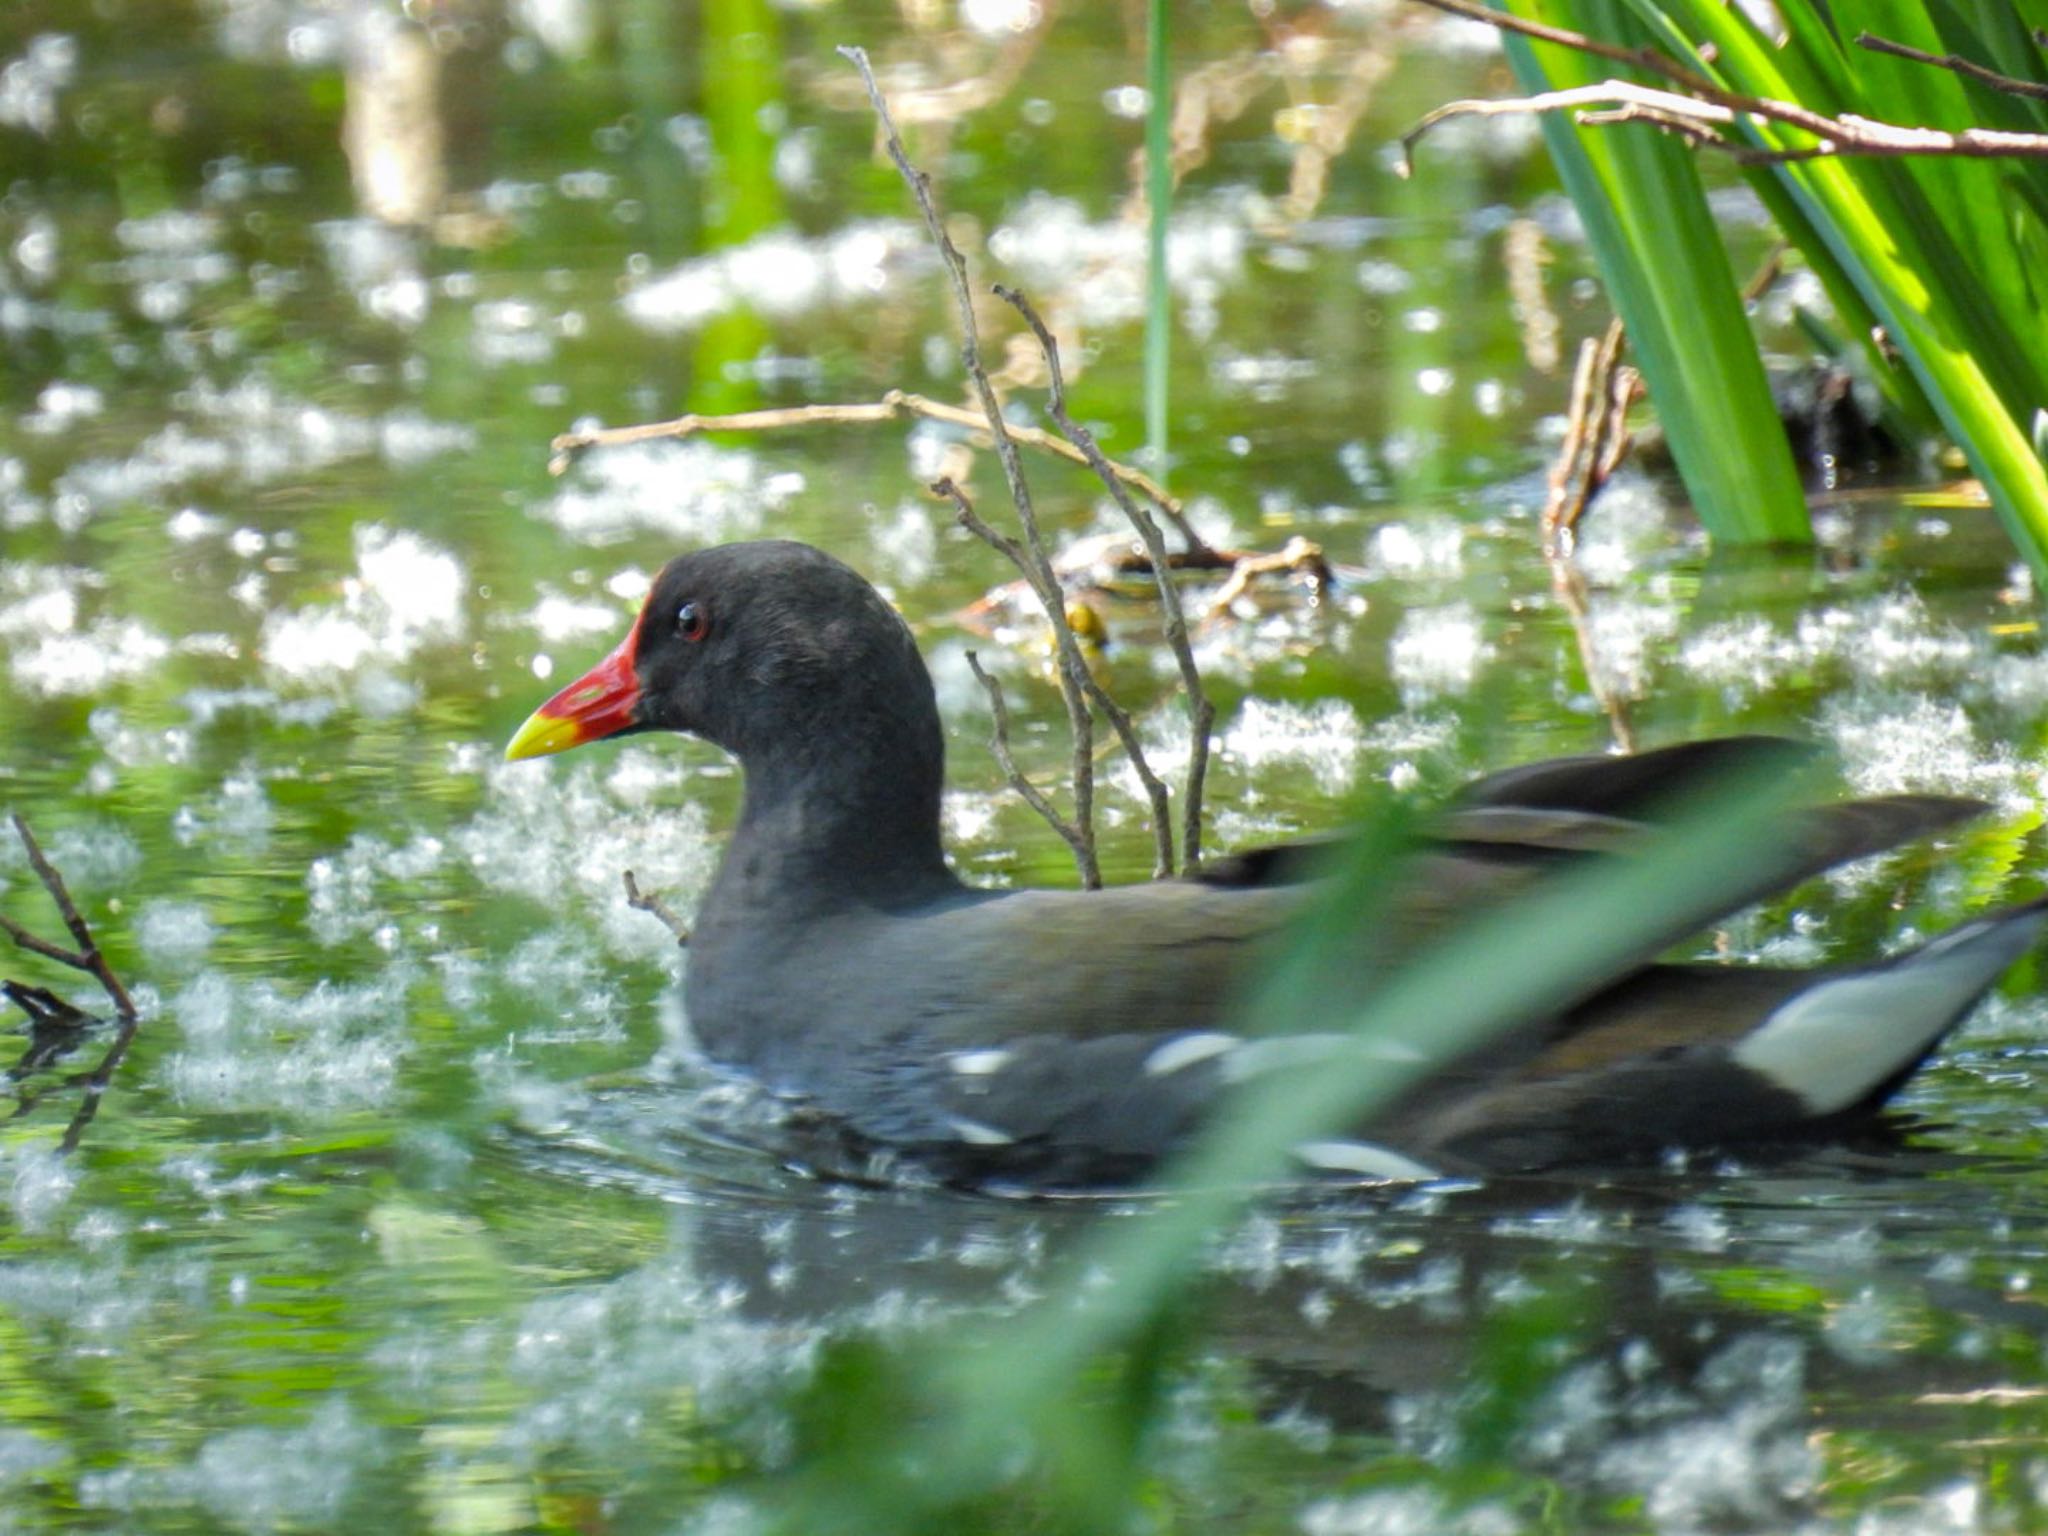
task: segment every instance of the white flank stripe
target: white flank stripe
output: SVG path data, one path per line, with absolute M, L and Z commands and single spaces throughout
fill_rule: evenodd
M 1394 1040 L 1362 1040 L 1350 1035 L 1326 1032 L 1255 1039 L 1232 1049 L 1222 1065 L 1224 1080 L 1235 1084 L 1271 1071 L 1304 1068 L 1348 1056 L 1408 1064 L 1426 1062 L 1427 1054 L 1410 1044 Z
M 1006 1066 L 1013 1057 L 1013 1052 L 1003 1049 L 984 1049 L 980 1050 L 953 1052 L 948 1060 L 951 1070 L 957 1074 L 967 1076 L 982 1076 L 994 1074 Z
M 1240 1036 L 1219 1032 L 1200 1032 L 1179 1036 L 1155 1048 L 1145 1059 L 1142 1070 L 1149 1076 L 1165 1076 L 1233 1049 L 1240 1043 Z
M 1293 1156 L 1307 1166 L 1326 1171 L 1354 1173 L 1377 1178 L 1408 1181 L 1438 1178 L 1437 1171 L 1386 1147 L 1355 1141 L 1320 1141 L 1297 1144 L 1292 1150 Z
M 959 1139 L 969 1144 L 983 1146 L 1000 1146 L 1014 1144 L 1015 1138 L 993 1127 L 960 1117 L 952 1117 L 948 1123 Z

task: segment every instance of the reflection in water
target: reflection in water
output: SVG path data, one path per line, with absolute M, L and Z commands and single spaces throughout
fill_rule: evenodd
M 360 207 L 370 216 L 399 226 L 424 226 L 439 212 L 447 185 L 439 97 L 441 73 L 439 56 L 427 33 L 382 13 L 370 13 L 353 32 L 346 71 L 347 103 L 341 139 Z
M 1520 1182 L 1308 1192 L 1273 1201 L 1212 1244 L 1201 1295 L 1202 1337 L 1179 1390 L 1205 1403 L 1196 1421 L 1166 1428 L 1175 1497 L 1195 1497 L 1218 1473 L 1210 1413 L 1250 1412 L 1276 1465 L 1305 1447 L 1326 1470 L 1296 1474 L 1309 1530 L 1410 1529 L 1371 1523 L 1405 1500 L 1459 1499 L 1456 1476 L 1430 1495 L 1431 1475 L 1506 1462 L 1525 1477 L 1498 1489 L 1500 1526 L 1464 1509 L 1474 1529 L 1514 1529 L 1560 1486 L 1575 1490 L 1571 1528 L 1607 1527 L 1599 1511 L 1639 1507 L 1659 1530 L 1784 1529 L 1810 1518 L 1832 1472 L 1813 1425 L 1855 1442 L 1947 1434 L 1957 1410 L 1997 1401 L 1969 1395 L 1988 1357 L 2031 1346 L 2045 1319 L 2027 1290 L 1956 1259 L 1982 1235 L 1977 1221 L 1928 1197 L 1969 1160 L 1871 1145 L 1764 1166 L 1639 1174 L 1625 1181 Z M 1048 1293 L 1093 1224 L 1143 1219 L 1142 1201 L 973 1199 L 936 1190 L 837 1186 L 778 1176 L 731 1140 L 735 1106 L 717 1089 L 692 1108 L 637 1092 L 592 1102 L 573 1136 L 530 1144 L 521 1155 L 549 1179 L 624 1184 L 680 1213 L 653 1272 L 724 1298 L 721 1330 L 745 1323 L 798 1352 L 829 1336 L 934 1325 L 960 1313 L 998 1317 Z M 1343 1470 L 1361 1456 L 1409 1469 L 1376 1495 L 1346 1493 Z M 2021 1169 L 1977 1169 L 2001 1200 L 2035 1204 L 2017 1185 Z

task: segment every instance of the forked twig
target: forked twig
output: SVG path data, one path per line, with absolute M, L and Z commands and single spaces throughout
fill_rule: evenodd
M 1589 338 L 1582 342 L 1574 376 L 1566 434 L 1549 476 L 1548 498 L 1540 521 L 1546 554 L 1567 553 L 1579 522 L 1591 500 L 1605 486 L 1628 452 L 1633 440 L 1626 427 L 1626 411 L 1638 392 L 1639 378 L 1635 370 L 1621 363 L 1626 331 L 1617 316 L 1598 341 Z
M 991 705 L 992 723 L 990 746 L 1011 787 L 1074 851 L 1078 860 L 1083 855 L 1083 840 L 1080 832 L 1022 772 L 1016 763 L 1009 743 L 1009 713 L 1000 682 L 984 670 L 975 651 L 969 650 L 965 653 L 970 669 L 984 689 Z
M 61 1154 L 73 1152 L 96 1114 L 106 1090 L 132 1044 L 139 1025 L 139 1015 L 131 995 L 111 968 L 60 874 L 49 861 L 24 819 L 16 812 L 10 819 L 33 872 L 49 895 L 77 947 L 73 951 L 39 937 L 11 919 L 0 914 L 0 927 L 18 947 L 93 976 L 113 1003 L 117 1027 L 115 1037 L 93 1070 L 66 1081 L 83 1086 L 83 1096 L 58 1146 Z M 9 983 L 6 995 L 28 1013 L 33 1027 L 61 1021 L 67 1027 L 79 1028 L 88 1016 L 43 989 Z
M 1149 556 L 1162 605 L 1167 639 L 1179 666 L 1186 694 L 1190 734 L 1190 757 L 1183 797 L 1182 868 L 1191 875 L 1200 867 L 1202 796 L 1214 714 L 1192 654 L 1183 610 L 1165 542 L 1156 521 L 1130 497 L 1113 472 L 1092 434 L 1073 419 L 1066 407 L 1065 385 L 1056 341 L 1026 296 L 998 283 L 993 291 L 1016 309 L 1037 337 L 1048 367 L 1049 386 L 1048 411 L 1065 438 L 1083 454 L 1135 529 Z M 1127 718 L 1112 720 L 1152 804 L 1161 875 L 1172 872 L 1170 802 L 1164 785 L 1151 770 Z
M 687 414 L 670 420 L 611 428 L 594 428 L 560 434 L 551 441 L 550 474 L 561 476 L 581 453 L 594 448 L 626 446 L 654 440 L 680 439 L 711 432 L 757 432 L 816 426 L 862 425 L 922 418 L 982 433 L 989 431 L 984 414 L 893 388 L 875 402 L 823 403 L 726 414 Z M 1151 501 L 1188 540 L 1190 549 L 1206 547 L 1185 521 L 1184 503 L 1141 470 L 1110 459 L 1111 470 L 1120 481 Z M 1086 468 L 1089 462 L 1080 450 L 1057 434 L 1026 425 L 1007 424 L 1014 440 Z
M 1211 598 L 1207 619 L 1211 621 L 1224 617 L 1258 577 L 1283 572 L 1296 572 L 1305 575 L 1316 590 L 1326 589 L 1335 577 L 1322 547 L 1300 535 L 1290 537 L 1278 552 L 1241 552 L 1227 579 Z
M 1830 116 L 1794 103 L 1731 92 L 1654 47 L 1625 48 L 1565 29 L 1492 10 L 1474 0 L 1420 0 L 1435 9 L 1655 74 L 1679 87 L 1675 92 L 1621 78 L 1514 99 L 1456 101 L 1430 112 L 1402 137 L 1401 175 L 1411 174 L 1413 145 L 1432 128 L 1451 118 L 1586 108 L 1577 120 L 1590 125 L 1644 121 L 1677 133 L 1699 147 L 1715 149 L 1744 164 L 1778 164 L 1845 155 L 1875 157 L 2048 158 L 2048 134 L 1977 128 L 1952 131 L 1891 123 L 1850 114 Z M 1814 136 L 1815 144 L 1790 148 L 1760 148 L 1724 136 L 1741 119 L 1774 123 Z
M 1951 71 L 1998 91 L 2039 100 L 2048 100 L 2048 85 L 2004 74 L 1956 54 L 1937 55 L 1866 32 L 1859 33 L 1855 40 L 1859 46 L 1877 52 Z
M 1089 672 L 1085 680 L 1089 699 L 1101 708 L 1133 763 L 1152 800 L 1155 843 L 1155 879 L 1172 874 L 1173 860 L 1170 812 L 1164 787 L 1151 771 L 1130 717 Z M 1028 555 L 1022 545 L 991 527 L 975 510 L 963 490 L 949 477 L 942 477 L 930 484 L 930 491 L 953 502 L 959 523 L 1011 561 L 1029 580 Z M 1078 823 L 1080 803 L 1077 796 L 1077 823 L 1053 822 L 1086 867 L 1096 863 L 1092 827 Z M 1062 623 L 1072 628 L 1066 613 L 1064 588 L 1057 595 Z M 998 753 L 999 764 L 1012 771 Z
M 633 870 L 622 871 L 624 891 L 630 908 L 648 913 L 664 924 L 675 937 L 679 945 L 687 946 L 690 941 L 690 931 L 688 926 L 659 895 L 643 893 L 638 885 Z
M 1041 602 L 1053 629 L 1060 663 L 1058 671 L 1072 737 L 1074 824 L 1083 838 L 1076 855 L 1083 886 L 1094 890 L 1101 882 L 1093 835 L 1093 724 L 1087 701 L 1091 695 L 1101 701 L 1065 613 L 1064 598 L 1043 539 L 1015 443 L 980 358 L 979 335 L 964 258 L 947 234 L 932 196 L 929 178 L 910 161 L 863 49 L 843 46 L 839 52 L 858 68 L 876 114 L 888 154 L 911 191 L 949 275 L 961 327 L 961 361 L 979 400 L 1025 537 L 1019 567 Z

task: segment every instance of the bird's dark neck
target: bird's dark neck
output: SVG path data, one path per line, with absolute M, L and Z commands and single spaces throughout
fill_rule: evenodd
M 944 859 L 940 836 L 940 800 L 943 784 L 943 745 L 936 717 L 905 732 L 839 732 L 823 721 L 800 743 L 783 743 L 772 753 L 742 753 L 745 790 L 742 812 L 708 901 L 714 906 L 783 913 L 793 917 L 855 905 L 889 910 L 920 905 L 959 889 Z

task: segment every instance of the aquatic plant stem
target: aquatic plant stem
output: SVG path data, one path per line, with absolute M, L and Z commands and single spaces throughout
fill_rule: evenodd
M 922 418 L 985 433 L 988 429 L 984 414 L 893 388 L 875 402 L 823 403 L 722 414 L 691 413 L 665 421 L 610 428 L 594 428 L 558 434 L 550 443 L 549 473 L 562 476 L 582 453 L 593 448 L 617 447 L 670 438 L 681 439 L 713 432 L 747 433 L 817 426 L 861 425 Z M 1175 527 L 1193 552 L 1209 548 L 1185 522 L 1184 505 L 1150 474 L 1114 460 L 1107 460 L 1115 477 L 1151 502 Z M 1080 450 L 1054 432 L 1012 422 L 1006 428 L 1016 443 L 1053 454 L 1083 468 L 1089 463 Z
M 1144 401 L 1147 445 L 1153 469 L 1162 476 L 1167 473 L 1169 449 L 1169 412 L 1171 313 L 1167 250 L 1173 188 L 1169 148 L 1171 100 L 1168 58 L 1168 0 L 1149 0 L 1147 23 L 1148 96 L 1145 141 L 1146 188 L 1148 225 L 1147 307 L 1144 347 Z

